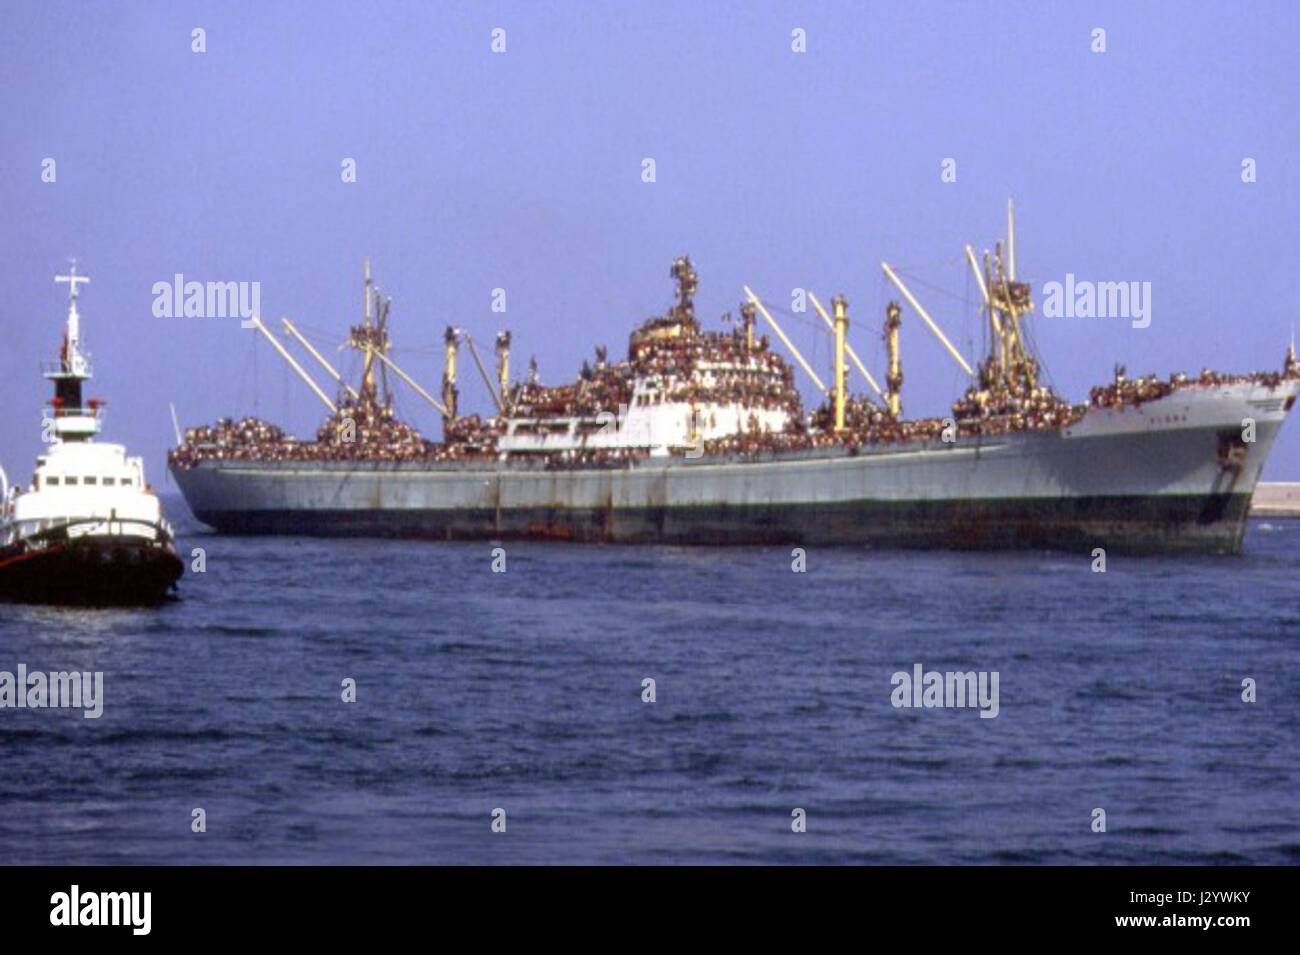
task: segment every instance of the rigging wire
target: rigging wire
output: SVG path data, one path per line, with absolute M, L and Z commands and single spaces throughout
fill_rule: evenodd
M 895 272 L 901 276 L 907 278 L 910 282 L 953 300 L 960 302 L 968 300 L 936 284 L 929 282 L 910 272 L 897 267 L 893 267 Z
M 255 413 L 259 410 L 260 392 L 258 376 L 258 355 L 257 342 L 254 336 L 250 336 L 250 347 L 252 354 L 253 400 L 253 408 Z

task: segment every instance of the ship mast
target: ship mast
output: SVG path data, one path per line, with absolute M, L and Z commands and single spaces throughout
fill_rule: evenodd
M 457 363 L 459 330 L 451 326 L 447 326 L 444 336 L 445 353 L 442 397 L 444 406 L 447 410 L 444 416 L 444 427 L 456 418 L 458 406 Z
M 740 304 L 739 309 L 741 314 L 744 331 L 745 348 L 747 354 L 755 350 L 754 330 L 756 309 L 752 302 L 745 301 Z
M 371 350 L 368 340 L 371 324 L 372 314 L 371 310 L 372 278 L 368 255 L 364 260 L 364 299 L 363 310 L 364 314 L 363 327 L 367 334 L 367 341 L 365 345 L 363 376 L 363 391 L 367 389 L 373 393 L 373 359 Z
M 671 276 L 676 280 L 678 293 L 678 303 L 672 311 L 682 324 L 696 325 L 693 296 L 698 289 L 699 278 L 688 256 L 683 255 L 675 259 L 670 270 Z
M 55 275 L 54 282 L 69 285 L 69 303 L 63 342 L 59 360 L 45 365 L 42 376 L 55 382 L 55 394 L 51 402 L 54 410 L 55 432 L 60 439 L 76 441 L 88 440 L 99 431 L 98 401 L 91 401 L 88 407 L 83 407 L 82 382 L 93 377 L 88 355 L 82 350 L 80 335 L 79 293 L 78 286 L 91 282 L 90 277 L 77 274 L 75 259 L 70 265 L 68 275 Z
M 87 358 L 80 350 L 80 319 L 77 303 L 79 296 L 78 285 L 90 283 L 90 277 L 77 274 L 75 259 L 70 265 L 68 275 L 55 275 L 55 283 L 65 283 L 69 285 L 69 308 L 66 320 L 66 334 L 62 358 L 68 371 L 82 379 L 91 377 Z
M 871 388 L 883 399 L 885 395 L 874 378 L 867 369 L 850 344 L 846 341 L 844 345 L 844 351 L 854 363 Z M 813 292 L 809 291 L 808 296 L 814 307 L 825 323 L 828 329 L 834 334 L 836 326 Z
M 373 287 L 369 259 L 364 260 L 364 301 L 363 324 L 350 327 L 347 345 L 363 352 L 363 370 L 360 391 L 360 401 L 362 405 L 376 406 L 381 409 L 388 409 L 392 403 L 388 388 L 385 359 L 391 345 L 387 331 L 387 318 L 391 305 L 391 299 L 383 301 Z M 376 359 L 381 361 L 380 369 L 383 377 L 383 390 L 382 401 L 375 384 Z
M 881 268 L 963 370 L 977 379 L 968 392 L 981 406 L 991 410 L 1005 409 L 1025 400 L 1041 397 L 1039 364 L 1024 339 L 1022 320 L 1033 308 L 1031 285 L 1016 278 L 1014 204 L 1009 198 L 1007 206 L 1007 232 L 1005 242 L 997 242 L 991 255 L 985 250 L 982 271 L 970 244 L 965 245 L 965 254 L 982 296 L 990 333 L 990 349 L 980 365 L 978 377 L 942 332 L 900 278 L 885 262 Z
M 999 343 L 996 358 L 991 353 L 985 364 L 984 385 L 1002 390 L 1014 396 L 1025 397 L 1037 390 L 1040 371 L 1037 361 L 1024 342 L 1021 318 L 1033 309 L 1031 285 L 1016 280 L 1014 217 L 1014 204 L 1009 198 L 1007 210 L 1007 236 L 1005 244 L 997 242 L 991 262 L 986 252 L 984 278 L 979 284 L 988 309 L 990 325 Z M 968 256 L 974 269 L 973 255 L 968 247 Z
M 503 410 L 510 405 L 510 392 L 509 377 L 511 334 L 507 329 L 497 333 L 495 349 L 497 364 L 498 390 Z

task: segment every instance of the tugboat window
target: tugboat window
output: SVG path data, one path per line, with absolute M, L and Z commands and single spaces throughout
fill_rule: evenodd
M 106 486 L 111 486 L 115 484 L 115 477 L 105 476 L 102 483 Z
M 84 479 L 84 483 L 87 485 L 93 485 L 97 484 L 97 478 L 94 476 L 86 476 Z
M 74 476 L 67 476 L 64 480 L 64 484 L 69 486 L 78 484 L 78 479 Z
M 50 476 L 45 479 L 45 483 L 49 486 L 55 486 L 59 485 L 59 478 L 54 476 Z

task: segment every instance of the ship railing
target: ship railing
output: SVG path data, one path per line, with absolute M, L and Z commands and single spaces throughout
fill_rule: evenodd
M 103 404 L 74 407 L 61 405 L 53 406 L 54 418 L 75 417 L 101 418 L 103 414 Z
M 120 537 L 138 537 L 156 541 L 175 539 L 171 526 L 164 518 L 157 521 L 134 518 L 124 518 L 112 516 L 73 517 L 39 519 L 19 522 L 16 526 L 17 537 L 42 541 L 57 539 L 73 539 L 91 534 L 101 527 L 106 535 Z M 132 528 L 134 532 L 127 532 L 126 528 Z
M 63 376 L 84 378 L 91 376 L 91 366 L 89 361 L 83 360 L 83 368 L 81 372 L 74 372 L 67 362 L 58 359 L 54 360 L 44 360 L 40 362 L 40 369 L 43 377 L 54 377 Z

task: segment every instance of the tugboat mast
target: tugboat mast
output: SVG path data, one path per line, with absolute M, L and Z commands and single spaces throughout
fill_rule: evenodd
M 45 365 L 42 376 L 55 382 L 55 393 L 51 403 L 54 413 L 56 435 L 64 441 L 86 441 L 99 431 L 98 409 L 99 402 L 93 400 L 83 407 L 82 382 L 92 377 L 91 365 L 87 354 L 82 350 L 80 335 L 80 317 L 78 308 L 79 286 L 91 282 L 90 277 L 77 274 L 75 259 L 70 266 L 68 274 L 55 276 L 55 282 L 69 284 L 69 304 L 64 337 L 59 360 Z

